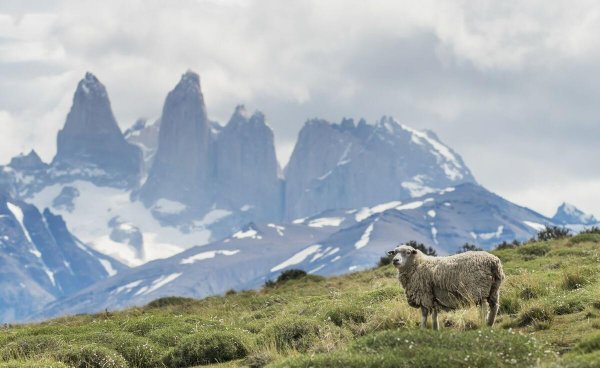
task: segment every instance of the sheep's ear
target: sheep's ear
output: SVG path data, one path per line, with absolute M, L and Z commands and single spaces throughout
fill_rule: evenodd
M 417 250 L 416 249 L 412 249 L 411 252 L 411 254 L 416 254 L 417 252 Z
M 392 256 L 395 255 L 395 251 L 393 249 L 392 251 L 388 251 L 387 254 L 388 256 Z

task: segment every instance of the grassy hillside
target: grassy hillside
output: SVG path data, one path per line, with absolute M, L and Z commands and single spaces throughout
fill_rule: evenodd
M 464 367 L 491 366 L 508 367 L 541 366 L 600 367 L 600 234 L 582 234 L 574 237 L 528 244 L 494 251 L 503 261 L 507 279 L 501 291 L 501 311 L 496 326 L 492 329 L 484 327 L 477 308 L 441 314 L 442 332 L 418 330 L 419 311 L 409 307 L 395 278 L 396 271 L 389 265 L 341 277 L 325 278 L 311 276 L 284 281 L 256 291 L 232 292 L 225 296 L 195 300 L 184 298 L 162 298 L 144 307 L 122 311 L 62 318 L 42 323 L 0 329 L 0 367 L 182 367 L 206 364 L 222 367 L 246 366 L 295 367 L 323 366 L 334 367 L 384 367 L 451 366 Z

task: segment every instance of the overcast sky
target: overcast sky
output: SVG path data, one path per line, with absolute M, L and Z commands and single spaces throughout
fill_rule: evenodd
M 585 211 L 600 215 L 600 5 L 595 1 L 388 1 L 317 0 L 313 1 L 206 1 L 199 0 L 165 1 L 50 1 L 0 0 L 0 163 L 21 152 L 35 148 L 46 161 L 54 156 L 56 133 L 65 120 L 77 82 L 89 69 L 106 85 L 117 120 L 124 130 L 139 117 L 158 118 L 165 96 L 188 68 L 199 73 L 210 117 L 225 124 L 237 103 L 263 111 L 275 132 L 279 160 L 285 165 L 299 130 L 306 118 L 321 117 L 338 122 L 343 116 L 375 120 L 385 113 L 412 127 L 433 129 L 446 144 L 461 154 L 479 182 L 492 191 L 549 216 L 562 201 L 569 201 Z

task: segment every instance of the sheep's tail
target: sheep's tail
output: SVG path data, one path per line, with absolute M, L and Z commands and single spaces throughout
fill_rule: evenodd
M 494 279 L 494 281 L 500 282 L 500 283 L 504 280 L 505 276 L 503 269 L 502 264 L 498 258 L 492 265 L 492 272 Z

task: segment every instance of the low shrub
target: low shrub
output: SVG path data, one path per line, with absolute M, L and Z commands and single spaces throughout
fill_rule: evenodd
M 600 350 L 600 333 L 596 333 L 584 338 L 583 340 L 579 342 L 575 348 L 575 351 L 582 353 L 589 353 L 594 352 Z
M 521 303 L 517 297 L 513 295 L 505 295 L 501 294 L 500 299 L 499 314 L 513 315 L 518 313 L 521 307 Z
M 194 303 L 196 300 L 192 298 L 184 297 L 170 296 L 168 297 L 163 297 L 155 300 L 146 305 L 145 308 L 151 309 L 167 307 L 172 306 L 186 306 Z
M 483 249 L 473 244 L 466 243 L 458 249 L 456 253 L 458 254 L 470 251 L 482 251 Z
M 276 280 L 276 283 L 279 284 L 286 282 L 290 280 L 300 279 L 306 277 L 307 273 L 303 270 L 297 269 L 292 269 L 284 271 L 280 274 Z
M 126 332 L 129 332 L 139 336 L 145 336 L 152 331 L 157 330 L 155 329 L 171 326 L 173 322 L 172 318 L 158 315 L 145 315 L 145 316 L 134 318 L 126 321 L 121 325 L 121 329 Z
M 564 272 L 563 277 L 562 283 L 561 285 L 563 289 L 568 290 L 575 290 L 580 288 L 586 285 L 590 281 L 586 277 L 579 272 Z
M 561 360 L 561 367 L 578 368 L 598 368 L 598 362 L 600 362 L 600 351 L 594 351 L 594 352 L 586 354 L 581 355 L 572 353 L 566 354 L 563 360 Z
M 387 331 L 374 334 L 358 339 L 349 349 L 328 354 L 321 354 L 298 356 L 292 357 L 272 365 L 276 367 L 308 367 L 317 366 L 340 367 L 446 367 L 451 361 L 453 367 L 498 367 L 533 366 L 540 355 L 534 341 L 526 336 L 503 331 L 485 330 L 463 332 L 449 331 L 433 331 L 405 330 L 403 331 Z
M 538 241 L 545 241 L 561 239 L 565 238 L 570 236 L 571 230 L 567 228 L 563 227 L 546 225 L 544 229 L 538 232 L 537 237 Z
M 592 227 L 587 228 L 583 230 L 580 234 L 596 234 L 600 235 L 600 227 L 596 226 L 592 226 Z
M 6 362 L 0 362 L 0 368 L 69 368 L 65 363 L 56 361 L 51 359 L 41 358 L 40 359 L 30 360 L 13 360 Z
M 577 244 L 585 242 L 589 242 L 598 243 L 600 242 L 600 233 L 596 233 L 594 232 L 592 233 L 581 233 L 573 237 L 569 240 L 569 243 L 573 244 Z
M 6 361 L 11 360 L 28 359 L 37 356 L 46 352 L 55 350 L 66 346 L 66 344 L 59 336 L 41 335 L 36 335 L 32 336 L 23 336 L 13 341 L 6 344 L 0 351 L 0 359 Z
M 264 328 L 261 334 L 261 340 L 263 344 L 268 345 L 273 344 L 278 351 L 284 351 L 290 349 L 294 349 L 303 352 L 307 351 L 315 342 L 319 336 L 320 328 L 318 323 L 314 320 L 303 317 L 288 317 L 277 320 Z
M 521 327 L 530 326 L 534 325 L 539 322 L 552 322 L 552 315 L 546 307 L 542 306 L 535 306 L 521 312 L 519 316 L 515 322 L 516 326 Z
M 549 245 L 541 243 L 532 243 L 523 246 L 518 249 L 518 253 L 522 254 L 522 255 L 538 257 L 541 256 L 545 256 L 551 249 Z
M 363 302 L 369 304 L 374 304 L 384 302 L 382 301 L 392 300 L 403 295 L 403 291 L 402 288 L 396 285 L 392 285 L 378 288 L 367 292 L 362 294 L 356 302 L 358 303 Z
M 169 347 L 173 347 L 180 343 L 182 339 L 186 336 L 191 334 L 195 332 L 193 326 L 185 324 L 173 324 L 175 325 L 160 328 L 153 330 L 146 335 L 147 338 L 156 343 L 162 346 Z
M 570 300 L 568 301 L 564 301 L 560 303 L 554 307 L 554 313 L 558 315 L 563 315 L 575 313 L 583 311 L 585 308 L 584 303 L 578 300 Z
M 202 332 L 187 336 L 183 339 L 180 344 L 170 350 L 164 357 L 163 362 L 166 366 L 175 368 L 225 362 L 243 358 L 248 354 L 249 348 L 249 344 L 242 335 L 241 331 L 237 332 L 225 331 L 212 331 L 210 332 Z
M 341 326 L 345 323 L 349 322 L 358 323 L 362 323 L 366 322 L 366 314 L 365 310 L 358 305 L 354 304 L 349 305 L 347 304 L 337 306 L 330 310 L 326 312 L 326 317 L 330 320 L 336 325 Z
M 80 346 L 70 346 L 50 353 L 51 357 L 68 365 L 75 368 L 128 368 L 127 361 L 119 354 L 113 350 L 96 344 L 87 344 Z
M 511 243 L 504 241 L 496 246 L 494 248 L 497 250 L 509 249 L 513 249 L 522 245 L 522 243 L 517 240 L 513 240 Z
M 255 352 L 255 353 L 248 355 L 244 361 L 244 366 L 251 368 L 261 368 L 266 366 L 270 363 L 275 359 L 273 355 L 269 353 L 265 352 Z
M 163 353 L 162 349 L 157 346 L 145 338 L 134 335 L 130 333 L 118 332 L 112 333 L 94 333 L 77 337 L 79 341 L 95 343 L 112 349 L 119 353 L 128 363 L 129 367 L 134 368 L 143 368 L 162 367 L 161 361 Z

